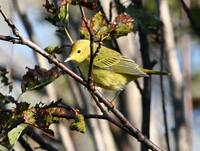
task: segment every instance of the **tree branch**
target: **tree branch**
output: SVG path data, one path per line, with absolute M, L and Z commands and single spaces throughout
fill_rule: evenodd
M 21 37 L 18 30 L 14 24 L 10 21 L 3 11 L 2 10 L 0 5 L 0 13 L 4 19 L 5 21 L 12 30 L 13 33 L 16 37 L 21 38 Z
M 27 132 L 27 135 L 34 140 L 40 145 L 40 147 L 49 151 L 57 151 L 57 149 L 52 146 L 52 145 L 47 142 L 44 141 L 43 137 L 42 137 L 39 135 L 30 127 Z
M 33 151 L 33 150 L 29 144 L 25 141 L 23 137 L 20 137 L 19 140 L 19 142 L 24 149 L 25 150 L 29 151 Z

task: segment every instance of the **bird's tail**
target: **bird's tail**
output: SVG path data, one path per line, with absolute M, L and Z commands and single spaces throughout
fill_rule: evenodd
M 141 68 L 141 70 L 147 74 L 152 75 L 150 74 L 163 75 L 169 75 L 171 74 L 167 72 L 163 72 L 154 70 Z

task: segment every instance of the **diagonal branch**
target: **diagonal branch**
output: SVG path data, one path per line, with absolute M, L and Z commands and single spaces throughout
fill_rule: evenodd
M 0 13 L 4 19 L 5 21 L 12 30 L 13 34 L 17 37 L 21 39 L 21 37 L 18 30 L 14 24 L 10 21 L 3 11 L 2 10 L 0 5 Z

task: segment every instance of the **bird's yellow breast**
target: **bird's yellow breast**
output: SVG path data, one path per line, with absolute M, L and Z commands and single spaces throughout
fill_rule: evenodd
M 93 77 L 94 83 L 103 88 L 112 90 L 116 90 L 118 91 L 123 89 L 127 83 L 131 81 L 131 78 L 128 78 L 131 76 L 126 76 L 122 74 L 116 73 L 112 71 L 108 70 L 106 70 L 98 68 L 94 68 L 93 71 Z
M 96 86 L 98 86 L 106 89 L 118 91 L 123 89 L 127 83 L 133 80 L 134 78 L 133 76 L 127 75 L 122 74 L 114 72 L 110 70 L 102 69 L 94 66 L 92 72 L 93 80 Z M 87 78 L 88 76 L 88 72 L 89 62 L 87 61 L 85 61 L 80 64 L 79 65 L 80 68 L 82 72 L 84 77 Z

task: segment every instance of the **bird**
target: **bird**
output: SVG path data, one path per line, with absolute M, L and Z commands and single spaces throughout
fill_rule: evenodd
M 93 61 L 92 70 L 92 75 L 93 81 L 95 85 L 105 89 L 116 91 L 120 91 L 123 90 L 128 83 L 140 77 L 149 77 L 150 74 L 167 75 L 170 73 L 157 71 L 155 70 L 145 69 L 141 67 L 133 60 L 125 56 L 114 50 L 102 45 L 99 46 L 97 43 L 93 43 L 93 48 L 95 56 Z M 80 39 L 73 43 L 71 47 L 71 51 L 68 58 L 63 62 L 73 61 L 80 69 L 83 75 L 87 80 L 88 76 L 88 73 L 90 61 L 90 40 L 84 39 Z

